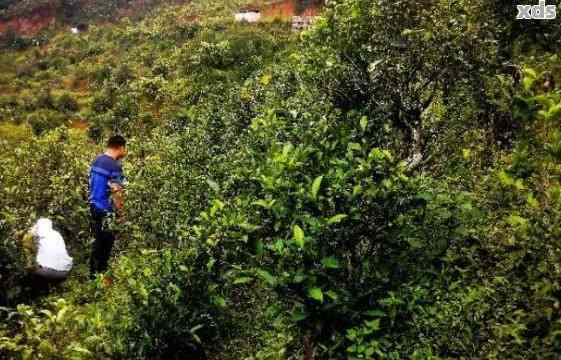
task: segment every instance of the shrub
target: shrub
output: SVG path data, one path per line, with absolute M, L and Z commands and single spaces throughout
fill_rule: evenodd
M 107 65 L 99 65 L 94 68 L 90 73 L 90 80 L 95 83 L 99 84 L 103 84 L 104 81 L 110 79 L 111 75 L 111 66 Z
M 66 124 L 66 118 L 58 112 L 50 110 L 40 110 L 35 112 L 28 115 L 26 121 L 31 127 L 35 135 L 40 135 L 50 130 L 51 130 Z
M 49 89 L 42 89 L 37 96 L 35 103 L 35 108 L 42 109 L 52 109 L 54 110 L 56 108 L 55 103 L 55 101 Z
M 88 229 L 87 212 L 87 204 L 88 168 L 91 158 L 97 151 L 82 132 L 61 127 L 53 131 L 45 132 L 42 137 L 33 137 L 16 147 L 7 149 L 2 156 L 3 165 L 1 174 L 4 187 L 11 189 L 10 197 L 3 197 L 0 205 L 7 226 L 15 230 L 21 230 L 28 229 L 39 215 L 51 218 L 57 225 L 71 250 L 80 248 L 82 243 L 77 239 Z M 25 159 L 25 164 L 20 163 L 18 159 Z
M 19 65 L 16 70 L 16 75 L 18 78 L 31 77 L 33 76 L 35 69 L 35 64 L 29 63 L 24 63 L 26 64 Z
M 115 116 L 123 120 L 124 126 L 129 125 L 125 123 L 127 123 L 133 120 L 137 115 L 139 110 L 139 106 L 135 98 L 129 94 L 124 94 L 116 98 L 115 103 L 113 109 Z
M 16 356 L 58 359 L 81 358 L 91 358 L 92 353 L 91 349 L 98 349 L 98 353 L 108 356 L 104 350 L 104 344 L 101 340 L 105 340 L 94 334 L 87 333 L 89 331 L 100 330 L 98 326 L 82 313 L 79 308 L 61 298 L 51 302 L 45 309 L 38 310 L 31 306 L 22 304 L 17 306 L 17 310 L 11 313 L 13 327 L 6 329 L 0 328 L 0 349 L 6 352 L 7 356 Z M 14 329 L 19 330 L 19 335 L 11 336 Z M 86 315 L 95 316 L 92 312 Z M 82 345 L 79 340 L 84 341 Z M 81 335 L 85 338 L 80 339 Z
M 199 64 L 205 66 L 217 68 L 221 69 L 227 67 L 233 63 L 234 59 L 231 55 L 231 45 L 229 41 L 225 40 L 217 43 L 202 42 L 195 60 Z
M 79 110 L 79 107 L 77 102 L 74 98 L 73 96 L 68 93 L 65 93 L 61 95 L 56 99 L 56 108 L 61 112 L 66 113 L 70 113 L 75 112 Z
M 13 95 L 4 95 L 0 96 L 0 109 L 5 110 L 14 110 L 18 107 L 17 97 Z
M 88 128 L 87 133 L 89 138 L 93 140 L 95 143 L 100 144 L 103 139 L 104 132 L 104 128 L 103 124 L 100 123 L 99 118 L 94 117 L 89 115 L 88 120 Z
M 25 271 L 25 258 L 22 249 L 18 244 L 16 233 L 9 233 L 7 220 L 0 220 L 0 257 L 2 261 L 0 265 L 0 307 L 5 306 L 10 306 L 25 299 L 25 295 L 29 292 L 27 277 Z M 2 314 L 0 314 L 0 319 L 2 319 Z M 2 176 L 0 173 L 0 180 Z
M 211 347 L 219 328 L 220 320 L 218 308 L 209 305 L 207 277 L 194 267 L 193 256 L 185 252 L 166 252 L 146 251 L 131 257 L 121 257 L 113 272 L 115 279 L 111 284 L 98 280 L 94 285 L 101 293 L 96 304 L 88 305 L 78 305 L 69 300 L 59 299 L 51 301 L 45 309 L 39 310 L 27 305 L 19 305 L 12 314 L 11 327 L 0 327 L 0 349 L 10 354 L 25 354 L 29 356 L 52 358 L 75 358 L 81 356 L 89 358 L 141 358 L 164 359 L 206 359 L 202 345 Z
M 106 89 L 105 88 L 102 92 L 95 92 L 91 106 L 93 111 L 98 113 L 102 113 L 112 108 L 113 104 L 113 100 L 112 97 L 111 92 Z
M 127 358 L 163 358 L 181 359 L 186 357 L 195 359 L 201 358 L 199 344 L 210 344 L 218 332 L 216 315 L 207 292 L 209 284 L 207 276 L 195 267 L 194 257 L 187 252 L 175 252 L 165 250 L 160 252 L 143 251 L 141 255 L 132 258 L 122 257 L 114 273 L 117 280 L 113 285 L 109 296 L 112 300 L 107 303 L 107 311 L 110 316 L 107 320 L 108 330 L 113 340 L 113 352 Z
M 4 145 L 7 148 L 12 147 L 23 142 L 27 141 L 31 138 L 32 134 L 30 127 L 23 124 L 14 124 L 10 122 L 0 123 L 0 139 L 2 139 L 0 147 L 2 149 Z
M 13 29 L 10 28 L 0 36 L 0 48 L 16 50 L 23 50 L 31 45 L 31 41 L 18 35 Z
M 133 79 L 134 79 L 134 75 L 130 67 L 126 64 L 121 64 L 114 70 L 113 75 L 113 79 L 117 85 L 122 85 L 128 82 Z

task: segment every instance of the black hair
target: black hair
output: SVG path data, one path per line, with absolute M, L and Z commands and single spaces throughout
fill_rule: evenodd
M 110 137 L 107 142 L 107 147 L 110 148 L 117 148 L 123 146 L 123 147 L 126 146 L 126 142 L 125 138 L 119 135 L 115 135 L 115 136 Z

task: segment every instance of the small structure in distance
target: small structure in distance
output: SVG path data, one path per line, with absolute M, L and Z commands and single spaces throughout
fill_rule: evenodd
M 88 25 L 83 23 L 80 23 L 74 26 L 70 29 L 71 33 L 76 34 L 78 34 L 84 32 L 88 30 Z
M 296 16 L 296 15 L 292 17 L 292 29 L 297 31 L 306 29 L 307 28 L 312 24 L 316 17 L 317 16 L 310 15 Z
M 239 22 L 249 22 L 251 23 L 259 21 L 261 18 L 261 12 L 259 8 L 254 6 L 247 6 L 238 10 L 238 11 L 235 15 L 235 20 Z
M 260 5 L 251 5 L 240 8 L 235 15 L 235 20 L 239 22 L 245 22 L 254 23 L 264 19 L 273 19 L 278 18 L 290 20 L 292 24 L 292 29 L 296 31 L 302 30 L 308 27 L 316 18 L 320 14 L 321 10 L 325 3 L 325 0 L 269 0 Z

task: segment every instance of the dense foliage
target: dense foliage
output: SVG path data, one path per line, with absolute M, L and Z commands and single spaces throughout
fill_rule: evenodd
M 282 18 L 253 24 L 232 22 L 231 14 L 239 3 L 194 1 L 190 4 L 159 7 L 139 22 L 124 19 L 110 26 L 94 26 L 80 35 L 54 31 L 45 42 L 0 53 L 0 312 L 0 356 L 49 359 L 194 358 L 237 359 L 339 359 L 556 358 L 561 348 L 560 330 L 561 262 L 561 96 L 554 84 L 561 74 L 555 23 L 536 23 L 527 34 L 518 33 L 508 8 L 484 1 L 402 1 L 348 0 L 330 2 L 311 28 L 296 34 Z M 129 154 L 124 163 L 128 180 L 124 217 L 112 225 L 119 235 L 108 276 L 87 282 L 87 260 L 91 238 L 88 230 L 87 167 L 112 132 L 129 137 Z M 49 294 L 37 294 L 28 282 L 22 235 L 39 216 L 50 216 L 63 235 L 77 264 L 69 280 Z M 550 42 L 535 41 L 540 30 Z

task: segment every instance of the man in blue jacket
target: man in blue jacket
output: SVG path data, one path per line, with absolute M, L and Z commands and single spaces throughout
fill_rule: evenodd
M 91 165 L 89 179 L 89 200 L 91 216 L 91 227 L 95 240 L 93 244 L 90 260 L 90 274 L 91 278 L 95 278 L 96 274 L 107 270 L 109 260 L 115 238 L 114 234 L 107 226 L 107 218 L 116 211 L 118 216 L 123 207 L 123 183 L 124 179 L 121 161 L 126 156 L 126 140 L 121 136 L 112 136 L 108 141 L 105 153 L 98 156 Z

